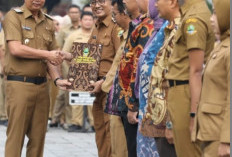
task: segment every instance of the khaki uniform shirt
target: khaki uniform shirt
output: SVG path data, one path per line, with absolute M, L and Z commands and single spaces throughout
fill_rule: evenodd
M 52 18 L 45 14 L 40 11 L 39 16 L 37 21 L 33 18 L 32 14 L 25 5 L 20 8 L 9 11 L 5 17 L 4 22 L 3 20 L 3 25 L 5 36 L 6 41 L 20 41 L 22 44 L 32 48 L 44 50 L 54 50 L 58 48 L 56 43 L 54 31 L 55 32 L 53 23 Z M 46 77 L 47 69 L 47 62 L 42 59 L 32 59 L 17 57 L 12 55 L 9 50 L 9 49 L 6 43 L 5 67 L 5 75 L 17 75 L 33 77 L 39 76 Z
M 211 15 L 205 1 L 201 0 L 189 0 L 181 7 L 181 11 L 182 15 L 181 21 L 175 36 L 175 43 L 173 52 L 169 60 L 169 71 L 165 78 L 172 80 L 189 80 L 189 67 L 190 69 L 189 60 L 189 56 L 188 51 L 192 49 L 202 49 L 205 53 L 205 62 L 213 48 L 215 39 L 214 34 L 211 28 L 210 21 L 210 17 Z
M 68 25 L 62 28 L 61 29 L 56 38 L 57 40 L 58 46 L 62 49 L 64 45 L 66 38 L 72 33 L 79 29 L 80 28 L 75 28 L 72 24 L 68 24 Z
M 90 37 L 92 32 L 88 33 L 84 32 L 83 31 L 81 28 L 77 30 L 70 34 L 67 38 L 64 44 L 64 46 L 62 50 L 66 52 L 70 52 L 71 53 L 73 42 L 87 43 Z
M 119 65 L 120 61 L 121 58 L 124 51 L 124 46 L 125 48 L 126 41 L 128 34 L 128 30 L 124 32 L 121 37 L 122 39 L 121 45 L 120 46 L 113 61 L 112 65 L 110 69 L 106 75 L 106 78 L 102 85 L 102 90 L 107 93 L 108 93 L 110 89 L 113 84 L 114 76 L 115 78 L 116 71 Z
M 83 32 L 81 28 L 77 30 L 70 34 L 67 38 L 64 44 L 64 46 L 62 50 L 62 51 L 69 52 L 71 53 L 72 49 L 73 42 L 76 42 L 87 43 L 91 35 L 91 31 L 90 33 L 87 33 Z M 68 74 L 69 66 L 67 62 L 63 62 L 62 65 L 62 73 L 64 78 L 66 78 Z
M 230 37 L 228 37 L 213 50 L 209 60 L 206 65 L 203 80 L 202 92 L 197 115 L 198 121 L 199 131 L 196 137 L 202 141 L 219 141 L 223 143 L 230 143 Z
M 112 15 L 110 14 L 102 21 L 97 21 L 94 28 L 90 38 L 88 42 L 92 44 L 102 44 L 103 46 L 100 63 L 98 76 L 101 77 L 102 77 L 106 75 L 110 68 L 117 51 L 120 45 L 120 39 L 118 36 L 119 31 L 121 30 L 116 23 L 114 23 L 112 19 Z
M 3 52 L 5 48 L 5 44 L 4 41 L 5 43 L 4 38 L 4 33 L 3 29 L 1 29 L 0 34 L 0 46 L 3 50 Z M 2 64 L 0 59 L 0 74 L 3 74 L 3 64 L 2 66 L 3 62 Z M 4 54 L 0 54 L 3 58 L 4 56 Z M 4 53 L 2 52 L 0 52 L 0 53 Z

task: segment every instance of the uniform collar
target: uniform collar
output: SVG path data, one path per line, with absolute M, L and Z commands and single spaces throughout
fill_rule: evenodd
M 199 2 L 202 2 L 202 0 L 189 0 L 182 5 L 184 6 L 181 6 L 181 11 L 182 15 L 185 15 L 186 13 L 192 6 L 193 5 Z
M 22 8 L 21 8 L 24 13 L 24 17 L 25 19 L 29 17 L 32 17 L 33 16 L 30 10 L 24 5 L 23 4 Z M 45 16 L 41 10 L 39 12 L 39 18 L 38 16 L 39 21 L 43 21 L 45 18 Z
M 123 39 L 126 40 L 128 35 L 128 29 L 125 31 L 124 31 L 123 35 Z
M 98 20 L 96 23 L 96 27 L 98 27 L 102 24 L 106 26 L 107 28 L 109 26 L 111 21 L 112 21 L 112 16 L 110 13 L 104 20 L 100 21 Z

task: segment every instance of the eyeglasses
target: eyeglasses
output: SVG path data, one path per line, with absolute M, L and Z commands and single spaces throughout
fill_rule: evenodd
M 91 2 L 91 6 L 96 6 L 97 2 L 100 6 L 101 5 L 105 4 L 105 0 L 96 0 L 98 1 L 94 0 Z

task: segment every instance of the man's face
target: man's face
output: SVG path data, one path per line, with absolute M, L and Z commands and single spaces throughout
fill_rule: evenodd
M 80 17 L 80 10 L 78 8 L 72 7 L 74 8 L 70 8 L 68 14 L 72 22 L 76 22 L 79 21 Z
M 81 26 L 83 29 L 90 30 L 93 28 L 94 22 L 94 18 L 92 16 L 88 15 L 84 15 L 81 20 Z
M 123 2 L 126 8 L 126 11 L 131 17 L 132 13 L 133 12 L 138 8 L 138 4 L 137 4 L 136 0 L 123 0 Z
M 91 6 L 93 13 L 96 17 L 101 19 L 104 18 L 110 14 L 111 10 L 111 1 L 109 0 L 92 0 L 91 2 Z
M 45 0 L 25 0 L 25 4 L 28 9 L 32 11 L 39 11 L 42 7 L 43 9 L 44 3 L 45 5 Z
M 115 3 L 112 8 L 112 16 L 113 18 L 120 27 L 121 27 L 121 26 L 123 22 L 123 18 L 125 17 L 122 17 L 126 15 L 124 14 L 119 12 L 118 7 L 119 6 Z
M 170 0 L 157 0 L 156 4 L 155 2 L 155 8 L 156 6 L 159 13 L 159 15 L 161 18 L 168 19 L 169 14 L 170 10 Z

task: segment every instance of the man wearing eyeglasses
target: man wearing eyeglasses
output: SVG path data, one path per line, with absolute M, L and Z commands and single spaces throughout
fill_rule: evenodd
M 106 103 L 106 93 L 101 90 L 101 85 L 104 81 L 105 76 L 109 70 L 113 61 L 115 55 L 120 45 L 120 38 L 117 36 L 120 30 L 116 23 L 112 21 L 111 6 L 111 0 L 91 0 L 91 6 L 93 13 L 97 18 L 97 21 L 94 28 L 91 37 L 90 35 L 89 43 L 94 44 L 102 44 L 103 46 L 99 68 L 98 77 L 98 81 L 91 84 L 94 88 L 92 92 L 96 94 L 96 98 L 94 102 L 93 107 L 94 126 L 96 133 L 96 142 L 98 150 L 98 157 L 112 157 L 111 153 L 110 126 L 110 116 L 104 112 L 104 108 Z

